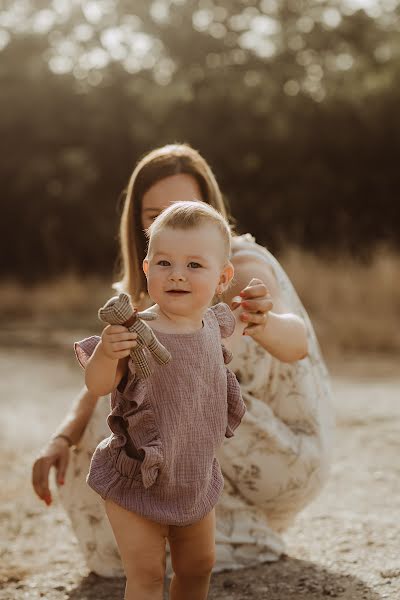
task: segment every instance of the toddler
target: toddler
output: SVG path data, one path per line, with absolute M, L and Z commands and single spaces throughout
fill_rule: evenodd
M 107 325 L 100 338 L 95 336 L 76 343 L 75 352 L 84 369 L 87 388 L 98 396 L 111 393 L 111 412 L 107 420 L 112 434 L 98 445 L 91 462 L 87 482 L 104 500 L 107 513 L 118 545 L 127 579 L 125 600 L 162 600 L 166 558 L 166 538 L 169 542 L 173 572 L 170 589 L 170 600 L 206 600 L 214 561 L 215 506 L 223 488 L 223 476 L 215 455 L 225 438 L 232 436 L 246 411 L 235 375 L 224 365 L 230 361 L 229 347 L 236 336 L 241 335 L 245 326 L 224 303 L 210 304 L 227 289 L 233 277 L 233 267 L 229 260 L 231 235 L 227 221 L 211 206 L 199 201 L 173 203 L 158 216 L 147 231 L 148 251 L 143 263 L 150 298 L 155 303 L 150 309 L 158 318 L 147 323 L 173 357 L 167 365 L 160 365 L 147 353 L 152 372 L 149 378 L 138 378 L 129 351 L 136 346 L 136 335 L 121 325 Z

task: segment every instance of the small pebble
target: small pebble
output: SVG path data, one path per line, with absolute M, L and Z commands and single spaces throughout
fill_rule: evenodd
M 400 577 L 400 569 L 388 569 L 386 570 L 379 571 L 382 578 L 393 578 Z

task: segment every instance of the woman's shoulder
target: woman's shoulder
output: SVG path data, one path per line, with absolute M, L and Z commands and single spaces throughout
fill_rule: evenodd
M 249 233 L 232 237 L 232 248 L 231 261 L 235 269 L 235 275 L 238 276 L 241 271 L 251 269 L 253 264 L 255 263 L 268 274 L 275 279 L 276 277 L 275 271 L 276 261 L 270 252 L 264 247 L 256 242 L 255 237 Z
M 245 233 L 245 234 L 232 237 L 232 260 L 243 254 L 251 254 L 262 257 L 267 260 L 272 257 L 269 251 L 263 246 L 257 243 L 256 239 L 253 235 L 249 233 Z
M 243 248 L 252 248 L 258 245 L 254 236 L 250 233 L 246 233 L 241 235 L 232 235 L 232 253 L 239 251 Z

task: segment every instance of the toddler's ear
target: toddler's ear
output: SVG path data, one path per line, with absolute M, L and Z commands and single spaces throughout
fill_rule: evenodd
M 149 265 L 148 260 L 146 258 L 143 260 L 142 267 L 144 272 L 146 276 L 147 277 Z
M 225 266 L 220 276 L 219 285 L 222 289 L 222 291 L 225 291 L 233 278 L 234 274 L 234 268 L 232 264 L 233 263 L 228 262 Z

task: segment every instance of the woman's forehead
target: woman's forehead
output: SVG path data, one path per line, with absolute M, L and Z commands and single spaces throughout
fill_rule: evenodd
M 201 193 L 197 182 L 193 176 L 186 174 L 179 174 L 167 177 L 157 182 L 147 190 L 142 199 L 142 211 L 147 212 L 156 211 L 160 212 L 173 202 L 189 200 L 201 200 Z

